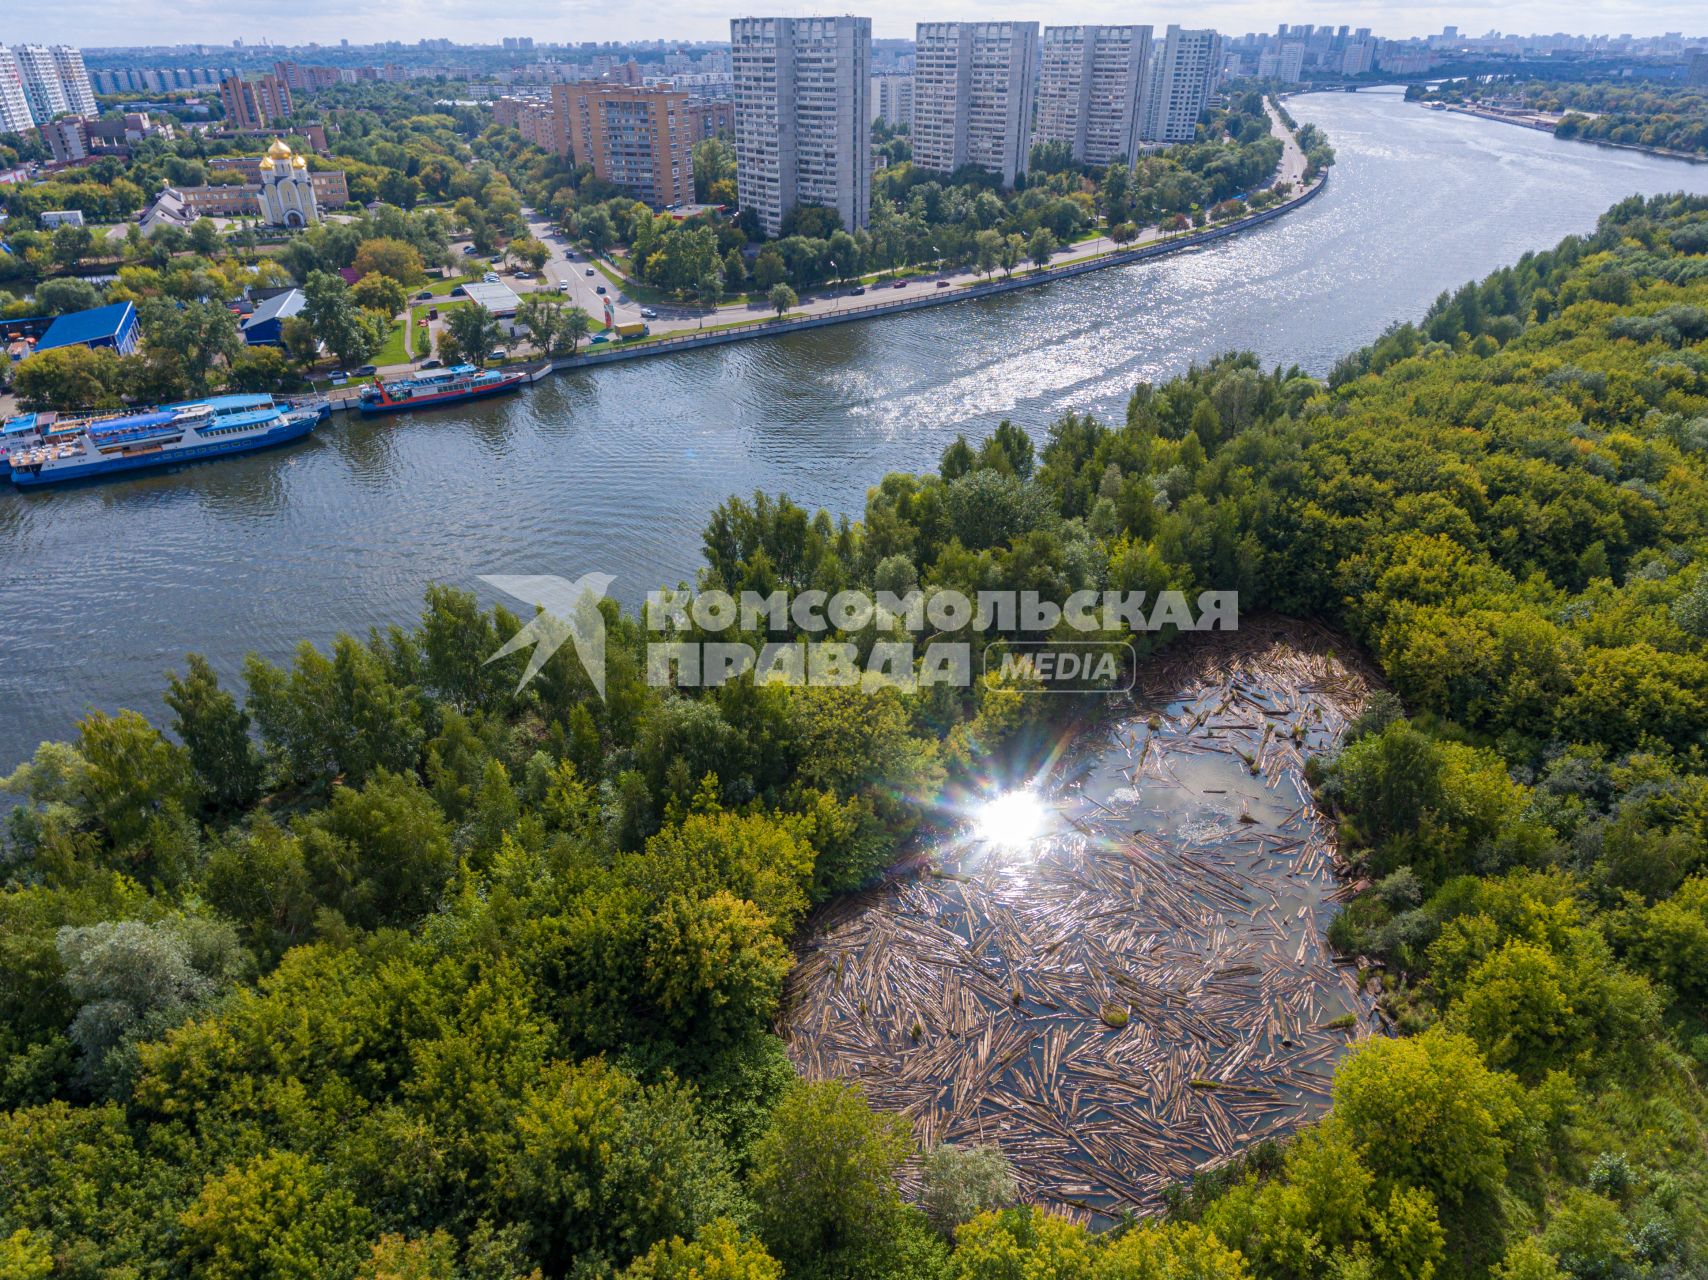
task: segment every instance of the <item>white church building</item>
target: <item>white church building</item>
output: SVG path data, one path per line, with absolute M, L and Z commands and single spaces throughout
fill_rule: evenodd
M 261 221 L 269 225 L 297 228 L 318 224 L 322 218 L 305 157 L 294 153 L 283 140 L 275 140 L 260 164 L 261 188 L 258 195 Z

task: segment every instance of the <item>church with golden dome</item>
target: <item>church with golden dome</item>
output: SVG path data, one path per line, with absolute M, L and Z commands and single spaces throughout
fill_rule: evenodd
M 297 228 L 318 224 L 321 220 L 321 212 L 305 157 L 296 153 L 281 139 L 275 139 L 259 166 L 261 183 L 258 195 L 261 221 L 274 226 Z

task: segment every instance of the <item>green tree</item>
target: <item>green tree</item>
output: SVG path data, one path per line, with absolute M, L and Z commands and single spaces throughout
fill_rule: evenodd
M 622 1273 L 622 1280 L 784 1280 L 782 1267 L 757 1240 L 744 1238 L 733 1220 L 720 1218 L 707 1223 L 691 1242 L 678 1236 L 656 1244 Z
M 1011 1164 L 998 1147 L 977 1145 L 965 1147 L 944 1143 L 927 1152 L 921 1167 L 921 1205 L 932 1226 L 947 1237 L 958 1227 L 981 1214 L 1010 1207 L 1018 1198 L 1018 1184 Z
M 404 310 L 408 303 L 408 295 L 403 285 L 388 275 L 375 271 L 361 277 L 351 289 L 351 298 L 359 308 L 383 315 L 388 321 Z
M 302 314 L 318 339 L 334 354 L 346 370 L 365 364 L 383 343 L 390 325 L 386 319 L 359 307 L 342 278 L 330 273 L 317 271 L 310 274 L 304 286 L 305 306 Z
M 952 1280 L 1003 1280 L 1013 1276 L 1036 1277 L 1040 1280 L 1093 1280 L 1094 1244 L 1085 1229 L 1033 1206 L 989 1212 L 961 1226 L 949 1271 Z
M 418 284 L 426 275 L 420 251 L 410 242 L 388 237 L 378 237 L 362 241 L 356 252 L 353 264 L 358 279 L 374 273 L 389 277 L 401 286 L 408 287 Z
M 13 377 L 14 390 L 23 405 L 44 409 L 112 409 L 120 406 L 125 380 L 124 360 L 111 350 L 71 346 L 31 354 L 17 365 Z
M 1379 1176 L 1430 1190 L 1438 1202 L 1451 1209 L 1498 1194 L 1522 1117 L 1521 1092 L 1512 1078 L 1488 1069 L 1467 1037 L 1434 1030 L 1407 1040 L 1370 1040 L 1340 1068 L 1334 1083 L 1334 1113 L 1368 1167 Z
M 498 322 L 482 305 L 470 303 L 458 307 L 449 313 L 445 321 L 445 330 L 451 337 L 465 360 L 478 366 L 484 366 L 491 351 L 499 345 L 502 335 Z
M 184 1254 L 195 1273 L 213 1280 L 317 1280 L 329 1274 L 353 1274 L 360 1261 L 369 1229 L 368 1214 L 320 1168 L 296 1153 L 272 1151 L 233 1165 L 206 1183 L 179 1219 Z
M 761 1236 L 770 1250 L 788 1269 L 822 1266 L 832 1258 L 857 1256 L 891 1235 L 902 1204 L 896 1176 L 913 1147 L 907 1124 L 901 1117 L 872 1111 L 858 1085 L 837 1081 L 793 1084 L 784 1094 L 766 1131 L 753 1146 L 749 1183 Z
M 541 1260 L 553 1274 L 564 1274 L 574 1265 L 617 1265 L 675 1237 L 689 1237 L 731 1209 L 735 1191 L 721 1147 L 698 1129 L 688 1095 L 669 1084 L 645 1087 L 598 1058 L 577 1066 L 553 1065 L 526 1093 L 500 1173 L 501 1194 L 510 1212 L 527 1225 Z
M 1047 266 L 1058 247 L 1057 238 L 1046 228 L 1038 228 L 1027 243 L 1027 255 L 1036 267 L 1040 269 Z
M 198 800 L 197 787 L 188 751 L 164 739 L 141 715 L 123 709 L 114 717 L 96 710 L 79 723 L 78 749 L 87 767 L 81 776 L 82 803 L 87 813 L 115 850 L 141 845 L 158 818 L 166 814 L 192 812 Z
M 775 1015 L 792 956 L 759 908 L 724 891 L 702 899 L 673 893 L 650 919 L 645 966 L 649 993 L 679 1043 L 715 1048 L 766 1028 Z
M 165 702 L 175 714 L 173 730 L 184 744 L 205 799 L 218 809 L 234 813 L 248 807 L 259 794 L 262 772 L 260 757 L 250 737 L 250 717 L 229 692 L 221 688 L 214 670 L 200 654 L 187 655 L 188 672 L 183 677 L 171 672 Z
M 798 304 L 799 299 L 792 288 L 784 283 L 779 283 L 772 286 L 767 294 L 769 304 L 780 318 Z

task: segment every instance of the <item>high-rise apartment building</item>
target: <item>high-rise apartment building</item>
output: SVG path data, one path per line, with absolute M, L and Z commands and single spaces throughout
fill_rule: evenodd
M 777 235 L 785 215 L 799 204 L 836 208 L 845 227 L 852 229 L 867 225 L 871 195 L 870 109 L 871 23 L 867 17 L 842 16 L 802 18 L 744 18 L 731 21 L 737 187 L 741 208 L 753 210 L 765 234 Z
M 632 87 L 588 81 L 554 85 L 549 121 L 541 120 L 541 145 L 593 167 L 595 177 L 621 187 L 632 196 L 658 209 L 693 201 L 693 148 L 704 125 L 685 91 L 666 87 Z
M 914 165 L 947 175 L 969 163 L 999 175 L 1007 186 L 1026 171 L 1035 85 L 1034 71 L 1038 44 L 1037 22 L 949 22 L 918 24 L 915 53 L 912 143 Z
M 1221 43 L 1218 33 L 1208 29 L 1185 29 L 1170 24 L 1163 44 L 1156 50 L 1150 75 L 1146 116 L 1142 131 L 1145 142 L 1171 144 L 1194 141 L 1197 120 L 1209 101 L 1210 91 L 1220 71 Z
M 1038 108 L 1035 141 L 1067 144 L 1076 162 L 1103 166 L 1123 157 L 1138 156 L 1146 101 L 1146 77 L 1152 51 L 1152 28 L 1147 25 L 1046 27 L 1042 40 L 1042 66 L 1037 93 Z
M 14 52 L 21 70 L 25 94 L 36 123 L 45 124 L 56 116 L 72 111 L 59 75 L 58 64 L 51 50 L 41 45 L 21 45 L 15 47 Z
M 619 87 L 612 86 L 592 95 L 589 137 L 585 158 L 591 161 L 596 177 L 614 184 L 656 208 L 693 202 L 694 192 L 692 149 L 695 141 L 687 107 L 688 93 L 671 89 Z
M 1708 49 L 1698 49 L 1690 51 L 1687 67 L 1687 83 L 1692 86 L 1708 86 Z
M 265 75 L 250 81 L 234 75 L 222 81 L 220 88 L 221 101 L 226 113 L 228 127 L 242 131 L 259 131 L 290 117 L 294 111 L 289 86 L 275 75 Z
M 28 130 L 34 123 L 29 101 L 25 91 L 21 66 L 13 49 L 0 44 L 0 132 L 14 133 Z
M 60 45 L 49 48 L 69 110 L 79 115 L 92 116 L 98 114 L 98 107 L 81 50 L 71 46 Z
M 870 104 L 873 120 L 881 120 L 891 127 L 912 127 L 914 115 L 914 81 L 910 75 L 891 74 L 874 76 L 871 83 Z

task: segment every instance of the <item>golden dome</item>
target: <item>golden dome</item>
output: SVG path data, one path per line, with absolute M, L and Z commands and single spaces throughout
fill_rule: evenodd
M 260 162 L 259 167 L 262 171 L 271 172 L 276 168 L 274 160 L 270 157 L 264 157 Z
M 275 139 L 268 152 L 268 156 L 275 160 L 286 159 L 292 157 L 292 150 L 280 139 Z
M 306 158 L 301 155 L 293 155 L 291 162 L 292 168 L 302 170 L 307 168 Z

